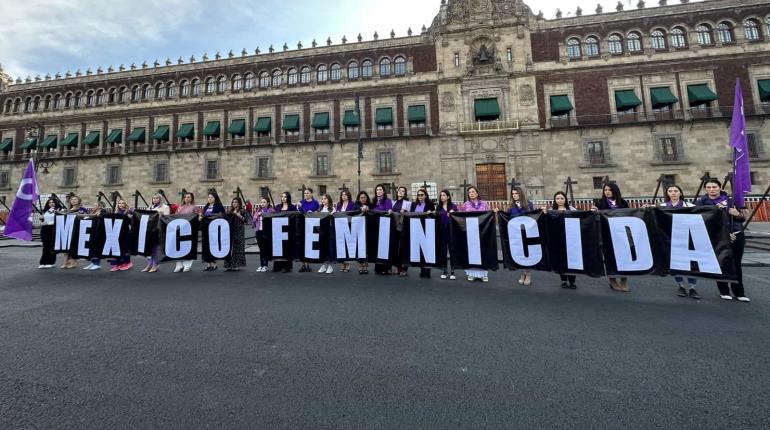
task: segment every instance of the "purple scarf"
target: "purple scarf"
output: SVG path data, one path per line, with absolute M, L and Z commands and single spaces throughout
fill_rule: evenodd
M 669 207 L 674 207 L 679 208 L 684 207 L 684 201 L 680 199 L 677 205 L 673 205 L 671 201 L 670 200 L 666 202 L 666 206 Z
M 608 198 L 605 198 L 609 208 L 612 209 L 617 209 L 618 207 L 617 201 L 612 200 Z
M 722 194 L 716 199 L 710 199 L 713 204 L 718 207 L 725 206 L 727 205 L 728 197 L 726 194 Z

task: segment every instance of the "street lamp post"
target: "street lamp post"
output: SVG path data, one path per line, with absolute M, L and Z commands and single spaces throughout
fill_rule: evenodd
M 29 139 L 36 138 L 36 148 L 34 152 L 35 168 L 35 172 L 38 172 L 39 168 L 43 167 L 43 174 L 48 174 L 49 170 L 48 169 L 54 165 L 54 161 L 47 159 L 41 160 L 41 147 L 40 149 L 43 127 L 42 123 L 34 122 L 32 126 L 26 128 L 27 136 Z
M 357 163 L 358 167 L 357 171 L 358 175 L 358 190 L 361 191 L 361 161 L 363 157 L 362 124 L 365 128 L 364 122 L 362 121 L 360 107 L 360 100 L 358 94 L 355 94 L 355 114 L 358 119 L 359 127 L 358 133 L 357 152 Z

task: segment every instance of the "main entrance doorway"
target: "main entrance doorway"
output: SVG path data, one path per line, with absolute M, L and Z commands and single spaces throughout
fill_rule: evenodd
M 485 164 L 476 164 L 476 181 L 482 200 L 507 200 L 507 190 L 506 169 L 504 163 L 489 163 Z

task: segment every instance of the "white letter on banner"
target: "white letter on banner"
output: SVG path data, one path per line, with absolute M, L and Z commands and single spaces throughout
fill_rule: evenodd
M 76 216 L 74 215 L 56 215 L 55 226 L 56 226 L 55 237 L 55 245 L 54 249 L 57 251 L 64 251 L 69 249 L 70 247 L 74 224 Z
M 582 234 L 580 226 L 580 219 L 576 218 L 565 218 L 565 234 L 567 262 L 567 268 L 574 270 L 584 270 L 584 265 L 582 249 Z
M 123 219 L 118 219 L 104 218 L 105 243 L 102 251 L 102 255 L 107 255 L 117 257 L 121 257 L 120 238 L 120 234 L 122 227 Z
M 366 259 L 366 238 L 365 217 L 361 216 L 346 218 L 334 218 L 335 228 L 337 259 L 356 258 Z M 350 221 L 350 227 L 348 224 L 348 218 Z
M 77 255 L 83 257 L 87 257 L 90 255 L 89 248 L 86 247 L 86 242 L 90 241 L 91 235 L 89 231 L 92 227 L 93 221 L 89 219 L 81 219 L 80 224 L 78 242 Z
M 436 260 L 435 238 L 436 234 L 435 219 L 425 219 L 425 227 L 424 231 L 419 218 L 410 218 L 410 262 L 415 263 L 420 263 L 420 254 L 421 250 L 426 263 L 435 264 Z
M 137 251 L 140 255 L 146 253 L 146 239 L 148 226 L 150 215 L 141 215 L 140 217 L 138 238 L 137 245 Z
M 273 257 L 283 257 L 283 242 L 288 240 L 288 232 L 283 231 L 284 227 L 289 226 L 289 221 L 288 217 L 277 217 L 272 219 L 272 251 Z
M 525 255 L 525 250 L 524 237 L 522 233 L 523 228 L 527 238 L 539 238 L 539 228 L 536 221 L 532 218 L 527 216 L 520 216 L 511 219 L 508 223 L 509 246 L 512 258 L 514 262 L 522 266 L 529 267 L 537 265 L 542 259 L 542 248 L 540 244 L 526 247 L 530 256 Z
M 616 265 L 618 271 L 642 271 L 651 269 L 653 266 L 653 260 L 651 248 L 647 232 L 647 227 L 643 219 L 632 217 L 608 217 L 608 223 L 615 256 Z M 628 233 L 629 230 L 633 240 L 636 256 L 636 260 L 634 260 L 631 252 L 631 245 Z
M 481 265 L 482 263 L 481 254 L 479 217 L 469 217 L 465 218 L 466 222 L 467 251 L 468 255 L 468 263 L 472 265 Z
M 314 249 L 314 244 L 318 243 L 320 234 L 315 231 L 316 227 L 320 228 L 320 218 L 305 217 L 305 230 L 304 253 L 305 258 L 312 259 L 320 259 L 320 251 Z
M 185 219 L 175 219 L 168 223 L 166 231 L 165 254 L 169 259 L 179 259 L 189 254 L 192 249 L 192 241 L 188 240 L 180 241 L 177 247 L 177 239 L 182 236 L 187 236 L 192 235 L 192 227 L 190 222 Z
M 219 218 L 211 221 L 208 228 L 209 240 L 209 250 L 212 256 L 219 259 L 227 256 L 230 252 L 230 227 L 228 222 L 224 219 Z
M 673 214 L 672 223 L 670 268 L 674 270 L 691 271 L 691 261 L 697 262 L 699 271 L 704 273 L 723 274 L 709 237 L 703 216 L 691 214 Z M 689 248 L 690 239 L 691 237 L 694 249 Z
M 389 217 L 380 217 L 379 220 L 378 255 L 377 253 L 377 258 L 383 260 L 389 259 L 390 241 L 390 235 L 391 221 Z

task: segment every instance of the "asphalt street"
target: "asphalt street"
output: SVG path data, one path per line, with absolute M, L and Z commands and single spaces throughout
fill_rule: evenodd
M 134 271 L 114 273 L 36 269 L 40 249 L 0 248 L 0 429 L 235 428 L 339 429 L 628 428 L 725 429 L 768 428 L 770 413 L 770 268 L 746 267 L 748 304 L 719 300 L 713 281 L 701 281 L 702 301 L 675 297 L 672 278 L 632 278 L 632 293 L 612 292 L 603 279 L 578 278 L 578 290 L 561 290 L 556 274 L 537 273 L 531 287 L 518 286 L 513 272 L 497 271 L 488 284 L 432 279 L 419 279 L 414 268 L 407 279 L 357 274 L 255 273 L 256 255 L 248 255 L 249 271 L 202 273 L 198 262 L 191 273 L 173 274 L 168 263 L 155 275 Z

